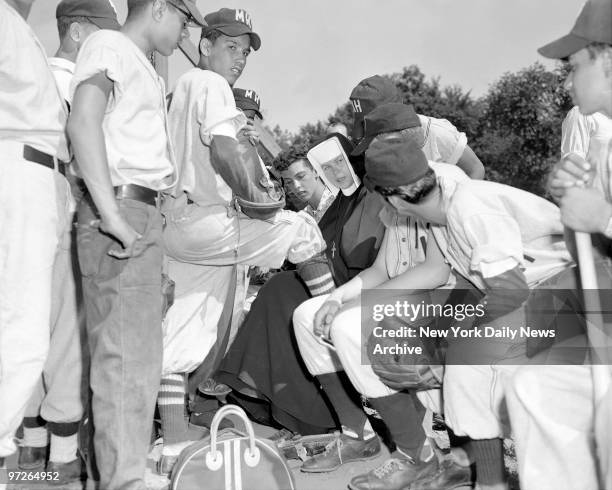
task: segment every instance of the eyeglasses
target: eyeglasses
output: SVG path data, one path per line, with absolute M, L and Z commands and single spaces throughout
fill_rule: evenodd
M 389 201 L 389 197 L 393 196 L 397 196 L 404 201 L 408 203 L 414 204 L 418 203 L 422 196 L 419 195 L 413 196 L 406 194 L 400 190 L 395 188 L 391 188 L 378 186 L 375 186 L 374 190 L 385 198 L 385 200 Z
M 180 6 L 174 1 L 166 0 L 166 3 L 170 4 L 173 7 L 180 12 L 185 15 L 186 19 L 184 22 L 184 28 L 191 27 L 199 27 L 193 16 L 189 11 L 185 9 Z

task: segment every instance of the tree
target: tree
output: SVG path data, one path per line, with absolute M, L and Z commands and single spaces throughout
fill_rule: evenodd
M 553 163 L 558 159 L 560 143 L 562 121 L 571 107 L 571 100 L 562 87 L 562 82 L 565 77 L 565 69 L 561 67 L 549 72 L 542 64 L 537 63 L 516 73 L 506 73 L 492 86 L 482 101 L 484 108 L 480 120 L 479 135 L 471 145 L 485 164 L 489 179 L 515 186 L 540 195 L 544 194 L 543 181 Z
M 465 132 L 470 140 L 477 136 L 478 127 L 482 111 L 482 105 L 479 101 L 474 99 L 469 91 L 464 91 L 460 86 L 456 85 L 441 87 L 439 78 L 433 78 L 428 81 L 416 64 L 403 68 L 402 72 L 390 76 L 404 96 L 404 103 L 413 105 L 417 113 L 438 118 L 448 119 L 461 131 Z

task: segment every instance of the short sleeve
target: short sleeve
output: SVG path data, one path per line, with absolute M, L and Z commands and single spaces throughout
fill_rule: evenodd
M 382 208 L 378 216 L 385 228 L 389 228 L 393 226 L 397 223 L 397 213 L 386 204 Z
M 422 124 L 425 134 L 425 149 L 429 150 L 431 154 L 428 158 L 435 161 L 456 165 L 463 153 L 467 145 L 467 138 L 465 133 L 459 131 L 455 126 L 445 119 L 440 119 L 429 117 L 422 116 Z
M 587 156 L 593 125 L 591 122 L 591 118 L 580 113 L 579 109 L 577 106 L 570 110 L 562 124 L 561 150 L 561 154 L 565 155 L 569 153 L 575 153 L 584 158 Z
M 523 263 L 523 247 L 520 228 L 518 224 L 511 216 L 502 214 L 490 214 L 480 213 L 467 218 L 463 224 L 465 236 L 472 250 L 470 261 L 470 267 L 472 271 L 478 272 L 485 278 L 494 277 L 514 268 Z
M 236 108 L 234 97 L 228 83 L 221 76 L 209 76 L 206 81 L 205 96 L 199 99 L 197 105 L 197 118 L 200 129 L 200 137 L 205 145 L 209 145 L 211 140 L 214 135 L 221 135 L 236 138 L 238 132 L 246 123 L 246 116 Z
M 102 73 L 106 75 L 114 83 L 113 94 L 115 100 L 120 98 L 125 83 L 121 60 L 121 56 L 119 48 L 113 40 L 105 35 L 108 31 L 99 31 L 99 33 L 95 33 L 90 36 L 81 49 L 76 62 L 75 70 L 70 87 L 70 100 L 72 100 L 75 92 L 78 85 L 96 75 Z

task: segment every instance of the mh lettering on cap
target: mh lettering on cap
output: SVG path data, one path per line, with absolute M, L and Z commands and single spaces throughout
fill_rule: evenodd
M 235 17 L 236 21 L 239 21 L 246 24 L 251 30 L 252 28 L 252 21 L 250 16 L 245 10 L 241 9 L 236 9 Z
M 251 90 L 246 90 L 244 94 L 244 96 L 253 100 L 259 105 L 260 103 L 260 99 L 258 95 L 255 91 Z

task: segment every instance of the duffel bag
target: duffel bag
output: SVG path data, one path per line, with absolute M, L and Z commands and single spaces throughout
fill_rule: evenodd
M 226 405 L 217 412 L 211 424 L 211 433 L 209 437 L 186 448 L 181 453 L 172 473 L 171 490 L 257 490 L 295 490 L 293 475 L 285 459 L 271 440 L 255 437 L 252 425 L 244 411 L 236 405 Z M 228 415 L 236 415 L 243 421 L 247 434 L 234 429 L 218 430 L 220 422 Z

